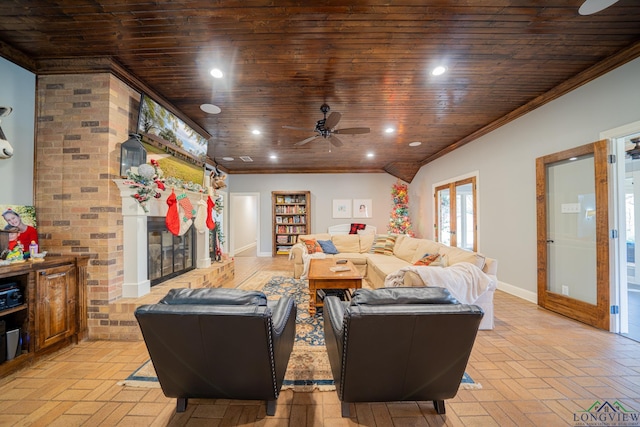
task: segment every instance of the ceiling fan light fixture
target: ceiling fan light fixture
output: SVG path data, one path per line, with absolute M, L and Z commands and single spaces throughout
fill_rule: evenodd
M 585 0 L 583 4 L 579 7 L 578 13 L 581 15 L 589 15 L 597 13 L 609 7 L 618 2 L 618 0 Z
M 338 147 L 342 146 L 343 142 L 335 135 L 350 135 L 365 134 L 370 132 L 370 128 L 366 127 L 343 128 L 337 129 L 336 127 L 341 119 L 342 114 L 338 112 L 331 112 L 327 117 L 327 113 L 331 110 L 328 104 L 322 104 L 320 110 L 323 114 L 323 119 L 318 120 L 313 130 L 316 134 L 294 144 L 296 146 L 304 145 L 318 138 L 326 139 L 329 143 L 329 152 L 331 152 L 331 145 Z M 304 130 L 306 129 L 293 126 L 288 126 L 286 125 L 282 128 L 298 130 Z

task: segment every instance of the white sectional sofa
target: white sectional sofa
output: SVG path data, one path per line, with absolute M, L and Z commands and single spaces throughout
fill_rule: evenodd
M 375 228 L 369 226 L 358 234 L 349 234 L 349 223 L 329 228 L 328 233 L 300 235 L 297 244 L 293 246 L 290 256 L 294 263 L 294 278 L 305 276 L 310 259 L 331 257 L 351 260 L 372 287 L 376 288 L 394 286 L 439 286 L 448 288 L 460 302 L 479 305 L 485 313 L 480 329 L 494 329 L 493 298 L 497 283 L 497 261 L 478 253 L 448 246 L 426 239 L 420 239 L 404 235 L 375 234 Z M 337 250 L 338 254 L 327 254 L 323 252 L 310 253 L 307 243 L 314 241 L 331 241 Z M 420 260 L 426 254 L 438 254 L 443 266 L 415 266 L 416 261 Z

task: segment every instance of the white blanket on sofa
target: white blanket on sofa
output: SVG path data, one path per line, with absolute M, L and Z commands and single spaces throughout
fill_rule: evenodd
M 465 262 L 460 262 L 447 267 L 413 266 L 408 266 L 388 275 L 385 280 L 385 287 L 401 287 L 404 283 L 404 276 L 407 271 L 412 271 L 419 275 L 423 281 L 427 286 L 440 287 L 446 288 L 460 303 L 467 304 L 474 304 L 477 299 L 489 290 L 495 290 L 497 285 L 496 279 L 486 274 L 479 268 L 473 264 Z
M 303 271 L 300 277 L 302 279 L 306 279 L 308 278 L 310 262 L 311 259 L 322 259 L 326 258 L 326 254 L 322 252 L 310 254 L 308 252 L 306 245 L 300 243 L 296 243 L 296 246 L 299 246 L 302 250 L 303 267 Z M 293 260 L 293 251 L 294 250 L 290 251 L 289 260 Z

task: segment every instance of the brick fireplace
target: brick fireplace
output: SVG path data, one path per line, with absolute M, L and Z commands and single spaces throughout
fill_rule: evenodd
M 141 243 L 127 244 L 127 237 L 133 229 L 135 235 L 143 226 L 146 234 L 146 217 L 137 210 L 144 212 L 131 197 L 123 196 L 118 184 L 120 144 L 127 140 L 129 132 L 135 129 L 135 118 L 140 94 L 110 72 L 88 74 L 63 74 L 39 75 L 37 83 L 35 163 L 35 203 L 41 248 L 52 254 L 86 255 L 90 257 L 87 274 L 88 335 L 90 339 L 140 339 L 139 329 L 132 313 L 136 306 L 143 302 L 156 302 L 158 297 L 152 293 L 145 295 L 146 270 L 131 269 L 129 264 L 146 265 L 146 240 L 144 252 L 139 251 Z M 166 282 L 167 286 L 182 287 L 219 286 L 234 275 L 233 261 L 229 260 L 209 267 L 197 269 Z

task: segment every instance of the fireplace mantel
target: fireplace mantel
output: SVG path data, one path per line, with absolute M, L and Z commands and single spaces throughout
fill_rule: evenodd
M 113 179 L 119 189 L 122 201 L 123 229 L 124 281 L 122 289 L 122 297 L 129 298 L 137 298 L 150 293 L 150 282 L 148 278 L 147 263 L 148 252 L 147 237 L 147 216 L 166 217 L 168 206 L 166 202 L 172 190 L 168 188 L 162 192 L 162 196 L 157 199 L 151 199 L 146 202 L 148 213 L 142 207 L 132 196 L 136 192 L 134 188 L 130 188 L 133 181 L 126 179 Z M 211 266 L 211 260 L 209 254 L 209 242 L 208 233 L 195 232 L 196 260 L 196 268 L 206 268 Z M 207 197 L 200 193 L 177 188 L 176 193 L 186 193 L 195 208 L 201 197 Z

